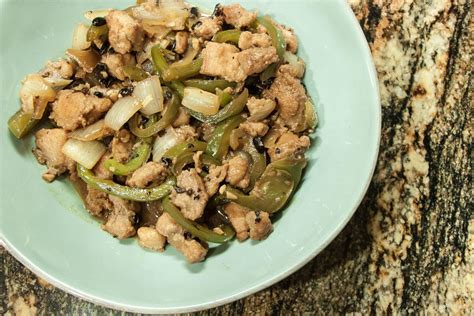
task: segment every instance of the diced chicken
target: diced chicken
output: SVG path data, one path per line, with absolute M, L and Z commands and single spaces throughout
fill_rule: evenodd
M 249 121 L 259 121 L 264 119 L 273 112 L 276 107 L 276 102 L 270 99 L 258 99 L 254 97 L 250 97 L 247 103 L 247 107 L 250 113 L 250 116 Z
M 273 228 L 271 221 L 267 212 L 258 212 L 251 211 L 246 214 L 246 221 L 250 229 L 250 238 L 254 240 L 261 240 L 266 239 L 271 232 L 272 232 Z
M 293 29 L 289 29 L 282 25 L 277 25 L 277 26 L 281 31 L 287 45 L 287 50 L 293 53 L 296 53 L 298 49 L 298 41 Z
M 129 237 L 134 236 L 136 232 L 134 225 L 135 214 L 139 209 L 139 205 L 135 202 L 123 200 L 123 199 L 110 195 L 109 198 L 113 205 L 113 209 L 112 213 L 108 216 L 107 221 L 102 226 L 103 229 L 119 239 L 125 239 Z
M 185 217 L 191 220 L 196 220 L 202 216 L 209 197 L 203 181 L 195 169 L 183 171 L 177 178 L 177 188 L 174 189 L 171 194 L 171 200 L 181 211 Z
M 93 174 L 94 172 L 95 176 L 101 179 L 110 180 L 113 178 L 113 173 L 105 167 L 105 161 L 110 158 L 111 158 L 111 154 L 112 153 L 108 152 L 103 155 L 99 161 L 95 166 L 93 169 Z
M 188 47 L 189 32 L 181 31 L 176 33 L 176 42 L 175 49 L 174 49 L 176 53 L 181 54 L 185 53 Z
M 203 63 L 201 70 L 201 74 L 213 76 L 219 76 L 224 78 L 229 81 L 242 82 L 249 76 L 253 74 L 262 72 L 267 67 L 278 60 L 278 56 L 274 47 L 260 48 L 252 48 L 239 52 L 238 48 L 230 44 L 209 42 L 202 53 Z
M 292 131 L 299 132 L 305 129 L 306 125 L 304 113 L 305 111 L 305 103 L 308 98 L 305 89 L 300 80 L 287 72 L 283 72 L 279 70 L 275 79 L 270 89 L 264 92 L 265 97 L 276 100 L 280 112 L 280 116 L 284 122 Z
M 239 4 L 235 4 L 227 6 L 223 6 L 222 11 L 226 23 L 230 24 L 238 28 L 246 27 L 251 25 L 255 21 L 257 17 L 257 12 L 250 12 L 246 10 Z
M 300 79 L 304 76 L 305 70 L 305 63 L 300 59 L 296 62 L 297 63 L 292 65 L 288 64 L 282 65 L 278 70 L 282 73 L 286 73 L 296 78 L 300 78 Z
M 180 252 L 183 254 L 189 263 L 195 263 L 204 260 L 208 250 L 202 244 L 195 240 L 191 239 L 189 240 L 184 237 L 184 229 L 177 224 L 171 216 L 167 213 L 163 213 L 158 220 L 156 226 L 156 230 L 161 234 L 167 237 L 168 243 L 169 243 Z
M 74 64 L 66 60 L 62 59 L 59 60 L 54 62 L 50 61 L 48 61 L 45 67 L 41 73 L 43 77 L 59 77 L 65 79 L 69 79 L 73 77 L 75 72 L 75 69 Z
M 229 166 L 226 178 L 226 181 L 232 185 L 243 189 L 247 188 L 250 182 L 249 168 L 249 164 L 248 160 L 240 156 L 235 156 L 228 161 Z
M 125 129 L 121 129 L 118 133 L 113 139 L 111 143 L 112 155 L 115 160 L 122 163 L 128 160 L 132 151 L 134 145 L 133 142 L 133 137 L 129 131 Z
M 211 197 L 216 194 L 219 188 L 220 184 L 220 183 L 224 181 L 227 175 L 228 169 L 229 168 L 228 164 L 225 164 L 221 166 L 210 165 L 212 166 L 209 169 L 209 174 L 204 178 L 206 190 L 209 196 Z
M 177 134 L 179 139 L 180 139 L 183 141 L 192 141 L 196 139 L 198 135 L 194 127 L 189 125 L 183 125 L 178 128 L 174 129 Z
M 262 137 L 266 135 L 267 134 L 269 130 L 269 126 L 267 124 L 260 122 L 251 122 L 247 121 L 242 123 L 241 123 L 239 128 L 241 129 L 249 135 L 254 137 L 258 136 Z
M 143 47 L 144 43 L 145 34 L 139 22 L 124 11 L 113 10 L 106 16 L 107 24 L 109 28 L 109 42 L 117 53 L 124 54 L 134 51 L 141 51 Z
M 149 227 L 140 227 L 137 231 L 138 241 L 141 246 L 148 249 L 160 252 L 164 251 L 165 246 L 166 242 L 166 238 L 158 232 L 155 228 Z
M 127 77 L 123 69 L 124 66 L 136 66 L 136 61 L 134 56 L 130 54 L 109 54 L 102 55 L 102 62 L 106 64 L 108 68 L 111 75 L 122 81 L 124 81 Z
M 67 134 L 63 129 L 57 128 L 55 129 L 42 129 L 37 132 L 35 136 L 36 138 L 36 146 L 34 153 L 39 163 L 47 165 L 48 169 L 43 175 L 43 179 L 49 182 L 53 181 L 58 176 L 65 172 L 69 169 L 73 169 L 74 162 L 65 156 L 62 152 L 62 148 L 67 140 Z
M 224 211 L 227 215 L 233 227 L 236 232 L 236 236 L 239 241 L 245 241 L 249 236 L 249 226 L 246 220 L 246 214 L 250 211 L 243 207 L 238 204 L 232 202 L 224 206 Z
M 88 186 L 87 189 L 87 193 L 85 203 L 86 208 L 91 215 L 100 216 L 103 212 L 113 210 L 113 205 L 109 198 L 108 194 Z
M 295 134 L 291 132 L 284 132 L 279 138 L 277 142 L 268 149 L 268 153 L 272 161 L 280 160 L 286 158 L 297 157 L 303 154 L 306 149 L 310 147 L 310 140 L 308 136 L 303 136 L 299 137 Z
M 127 181 L 127 185 L 132 187 L 145 188 L 149 185 L 154 181 L 156 181 L 156 184 L 160 184 L 166 179 L 167 173 L 167 169 L 161 163 L 153 162 L 148 162 L 143 166 L 136 170 L 132 175 Z
M 178 114 L 175 120 L 172 124 L 172 126 L 176 128 L 184 125 L 188 125 L 190 122 L 190 116 L 189 114 L 184 107 L 180 107 L 178 113 Z
M 194 28 L 194 34 L 199 37 L 201 37 L 206 40 L 207 40 L 211 39 L 214 35 L 222 29 L 222 22 L 220 19 L 216 19 L 205 17 L 207 18 L 203 18 L 198 21 Z
M 271 46 L 272 47 L 260 48 L 252 48 L 245 50 L 241 52 L 237 55 L 237 59 L 240 65 L 240 67 L 246 76 L 248 76 L 262 72 L 271 64 L 278 61 L 278 56 L 275 47 Z
M 272 40 L 270 36 L 268 34 L 264 33 L 254 33 L 256 34 L 246 31 L 242 32 L 240 36 L 238 45 L 240 49 L 244 50 L 255 47 L 263 47 L 263 48 L 272 46 Z
M 58 126 L 70 131 L 80 127 L 84 127 L 95 122 L 99 119 L 109 110 L 113 103 L 107 98 L 101 98 L 91 95 L 86 95 L 81 92 L 74 92 L 71 90 L 63 90 L 58 93 L 57 100 L 53 103 L 52 110 L 50 117 Z

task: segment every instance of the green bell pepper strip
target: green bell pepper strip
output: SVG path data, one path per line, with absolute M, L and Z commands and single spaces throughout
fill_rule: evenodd
M 173 159 L 178 157 L 183 154 L 188 152 L 205 151 L 207 147 L 207 143 L 200 141 L 193 141 L 191 142 L 187 142 L 178 144 L 166 151 L 164 155 L 163 154 L 163 158 Z
M 250 182 L 248 187 L 246 190 L 247 192 L 253 189 L 256 183 L 260 178 L 265 171 L 267 166 L 266 156 L 265 152 L 261 153 L 258 152 L 253 143 L 252 139 L 249 140 L 245 145 L 243 149 L 245 151 L 250 155 L 252 159 L 252 163 L 250 167 Z
M 173 174 L 178 175 L 186 165 L 194 162 L 194 161 L 193 157 L 195 153 L 193 152 L 187 152 L 177 157 L 177 159 L 173 166 Z M 220 161 L 207 154 L 203 154 L 201 157 L 201 162 L 205 165 L 209 166 L 214 165 L 219 166 L 221 165 Z
M 22 110 L 18 110 L 14 115 L 12 115 L 8 121 L 8 127 L 10 131 L 16 138 L 20 139 L 27 135 L 35 125 L 36 126 L 40 120 L 34 119 L 32 113 L 26 113 Z
M 141 69 L 135 66 L 126 65 L 122 67 L 124 74 L 132 80 L 135 81 L 141 81 L 146 79 L 149 77 L 148 73 Z
M 257 182 L 253 190 L 247 195 L 234 188 L 226 187 L 226 198 L 248 208 L 255 210 L 265 211 L 270 213 L 274 213 L 282 209 L 289 200 L 301 179 L 302 171 L 306 165 L 306 159 L 287 159 L 274 162 L 267 167 L 263 175 Z
M 195 79 L 190 79 L 183 82 L 185 86 L 198 88 L 202 90 L 204 90 L 211 93 L 216 93 L 216 89 L 220 89 L 223 90 L 229 87 L 234 88 L 236 85 L 236 83 L 233 83 L 226 80 L 220 79 L 213 80 Z
M 235 235 L 234 231 L 225 230 L 223 235 L 217 233 L 201 225 L 196 223 L 189 220 L 184 217 L 179 209 L 171 203 L 171 202 L 168 196 L 163 200 L 163 204 L 164 211 L 168 213 L 176 222 L 188 232 L 202 240 L 207 242 L 218 243 L 224 243 L 230 241 Z
M 163 49 L 159 45 L 155 45 L 151 50 L 152 60 L 156 70 L 160 76 L 164 79 L 163 77 L 165 73 L 170 67 L 165 58 L 163 53 Z M 173 81 L 169 82 L 164 83 L 174 91 L 177 92 L 180 98 L 183 98 L 184 94 L 184 84 L 179 81 Z
M 179 65 L 172 65 L 163 71 L 162 77 L 166 82 L 183 80 L 188 78 L 193 77 L 199 74 L 203 63 L 203 58 L 199 58 L 194 60 L 188 64 Z
M 143 165 L 147 161 L 150 156 L 151 152 L 151 147 L 148 142 L 144 142 L 138 146 L 134 149 L 132 153 L 132 157 L 129 161 L 125 163 L 121 163 L 116 160 L 112 158 L 106 160 L 104 164 L 105 168 L 112 172 L 113 174 L 121 176 L 126 176 L 132 173 Z
M 238 115 L 228 119 L 217 126 L 210 137 L 206 151 L 206 153 L 216 159 L 221 160 L 223 159 L 228 150 L 230 141 L 230 135 L 232 131 L 240 125 L 240 124 L 246 120 L 242 116 Z
M 224 107 L 215 115 L 207 116 L 201 113 L 191 110 L 187 109 L 191 116 L 202 122 L 212 124 L 217 124 L 233 116 L 240 114 L 246 106 L 248 100 L 249 94 L 246 88 L 242 93 Z
M 87 41 L 91 42 L 98 39 L 104 41 L 108 39 L 109 28 L 108 27 L 106 23 L 105 25 L 99 26 L 94 26 L 92 25 L 89 29 L 87 35 Z
M 92 172 L 81 165 L 77 163 L 77 171 L 79 176 L 85 183 L 94 188 L 103 192 L 128 200 L 143 202 L 148 202 L 162 199 L 170 194 L 177 181 L 173 178 L 168 178 L 166 182 L 155 188 L 148 189 L 134 188 L 118 184 L 110 180 L 101 179 L 95 176 Z
M 263 17 L 258 17 L 257 20 L 257 25 L 261 25 L 265 28 L 272 39 L 273 46 L 275 47 L 277 51 L 277 55 L 279 56 L 280 60 L 283 60 L 283 57 L 286 50 L 286 42 L 282 33 L 275 25 L 271 18 L 269 16 L 265 16 Z
M 143 128 L 139 128 L 140 116 L 138 113 L 133 116 L 129 122 L 130 131 L 136 136 L 141 138 L 145 138 L 150 137 L 165 129 L 167 127 L 172 124 L 176 117 L 177 116 L 180 104 L 180 100 L 179 96 L 174 92 L 172 98 L 169 102 L 161 118 L 156 122 L 149 125 L 148 127 Z
M 230 94 L 226 92 L 219 89 L 217 89 L 216 94 L 218 96 L 219 100 L 220 107 L 223 107 L 230 103 L 233 99 L 233 96 Z
M 240 30 L 234 29 L 230 29 L 232 30 L 219 31 L 221 32 L 216 33 L 212 39 L 213 42 L 222 43 L 230 42 L 234 43 L 238 45 L 240 37 L 242 32 Z

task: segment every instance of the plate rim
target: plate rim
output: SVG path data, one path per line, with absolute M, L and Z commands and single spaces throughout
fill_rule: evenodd
M 372 157 L 371 170 L 365 180 L 364 188 L 350 212 L 347 213 L 347 217 L 336 227 L 327 239 L 308 256 L 284 271 L 252 287 L 231 295 L 214 301 L 179 307 L 143 307 L 137 306 L 97 297 L 91 294 L 86 293 L 64 283 L 53 276 L 43 271 L 26 257 L 12 244 L 3 236 L 3 232 L 0 231 L 0 246 L 2 246 L 17 260 L 37 276 L 44 279 L 57 288 L 65 292 L 88 302 L 119 311 L 147 314 L 169 314 L 194 312 L 221 306 L 235 301 L 256 293 L 290 276 L 312 260 L 336 238 L 351 219 L 363 200 L 369 188 L 378 160 L 381 139 L 382 117 L 378 76 L 371 51 L 362 29 L 356 17 L 349 4 L 343 0 L 337 0 L 343 5 L 343 9 L 355 25 L 359 39 L 362 39 L 362 48 L 369 57 L 370 61 L 367 66 L 369 74 L 376 88 L 375 94 L 375 101 L 376 105 L 375 112 L 376 119 L 375 126 L 377 134 L 376 147 Z

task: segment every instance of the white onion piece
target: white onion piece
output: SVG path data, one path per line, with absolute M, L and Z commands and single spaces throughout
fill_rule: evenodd
M 153 6 L 148 3 L 133 7 L 132 10 L 133 16 L 137 19 L 150 26 L 164 26 L 174 30 L 183 30 L 185 27 L 187 18 L 189 17 L 189 13 L 184 2 L 180 0 L 161 0 L 158 6 Z
M 83 141 L 90 141 L 95 140 L 105 135 L 107 130 L 104 119 L 102 119 L 93 124 L 81 129 L 78 129 L 68 134 L 68 137 L 71 138 Z
M 157 76 L 153 76 L 139 82 L 135 87 L 133 95 L 142 103 L 142 107 L 140 111 L 144 114 L 148 116 L 162 111 L 163 107 L 164 100 L 163 93 L 160 81 Z
M 48 103 L 54 101 L 56 96 L 56 91 L 50 87 L 41 75 L 37 74 L 28 75 L 24 81 L 20 90 L 20 98 L 22 102 L 22 108 L 24 112 L 32 114 L 34 118 L 38 119 L 42 117 L 45 109 Z
M 55 90 L 57 91 L 61 90 L 70 84 L 74 80 L 64 79 L 58 75 L 54 75 L 51 77 L 43 78 L 44 81 L 51 87 Z
M 86 142 L 74 139 L 70 139 L 63 145 L 62 150 L 63 154 L 73 160 L 82 165 L 88 169 L 92 169 L 100 159 L 106 151 L 106 147 L 102 143 L 98 141 L 92 141 Z
M 293 69 L 294 75 L 298 77 L 298 78 L 302 78 L 304 75 L 306 66 L 305 65 L 304 61 L 302 60 L 296 55 L 288 51 L 287 50 L 284 54 L 284 61 L 291 65 Z
M 107 113 L 105 117 L 105 125 L 116 131 L 117 131 L 137 112 L 142 108 L 142 104 L 137 98 L 132 96 L 128 96 L 118 100 Z
M 165 133 L 162 137 L 158 136 L 155 141 L 153 148 L 153 161 L 158 162 L 160 161 L 166 151 L 178 144 L 180 140 L 177 133 L 176 132 L 172 127 L 168 127 L 170 128 L 167 128 Z
M 182 105 L 190 109 L 201 113 L 207 115 L 212 115 L 216 114 L 219 110 L 220 105 L 218 96 L 209 92 L 197 88 L 191 87 L 186 87 L 184 90 L 184 96 L 182 101 Z
M 91 21 L 98 17 L 103 17 L 107 16 L 112 9 L 98 9 L 100 10 L 87 11 L 84 15 L 85 18 Z
M 314 107 L 313 103 L 309 100 L 305 102 L 305 117 L 306 123 L 308 128 L 312 128 L 314 129 L 318 124 L 318 117 L 314 108 Z
M 88 26 L 83 23 L 79 23 L 76 27 L 73 34 L 72 49 L 82 50 L 86 50 L 87 49 L 91 46 L 91 42 L 87 41 L 87 35 L 89 30 L 89 26 Z

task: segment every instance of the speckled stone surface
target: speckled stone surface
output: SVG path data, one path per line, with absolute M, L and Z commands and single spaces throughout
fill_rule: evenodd
M 231 304 L 208 311 L 201 314 L 266 314 L 281 313 L 334 314 L 356 312 L 365 313 L 387 313 L 468 314 L 474 311 L 474 230 L 472 173 L 473 123 L 472 52 L 474 43 L 472 14 L 474 6 L 470 0 L 417 0 L 371 1 L 351 0 L 350 2 L 371 46 L 379 77 L 383 114 L 383 125 L 380 158 L 371 187 L 358 211 L 342 233 L 318 256 L 298 272 L 285 280 L 261 292 Z M 0 248 L 0 313 L 51 314 L 113 314 L 117 313 L 80 300 L 55 288 L 32 274 L 5 251 Z

